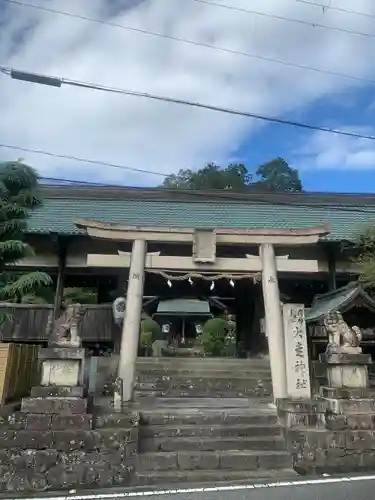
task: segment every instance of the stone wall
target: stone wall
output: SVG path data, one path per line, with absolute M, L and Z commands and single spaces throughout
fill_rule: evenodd
M 375 469 L 375 395 L 366 390 L 323 389 L 324 396 L 308 401 L 283 401 L 279 403 L 278 412 L 279 420 L 284 428 L 284 435 L 288 448 L 292 455 L 294 469 L 301 474 L 342 473 L 346 472 L 351 473 Z
M 133 482 L 138 450 L 138 416 L 134 414 L 105 414 L 95 416 L 78 414 L 68 415 L 50 415 L 16 412 L 8 416 L 0 417 L 0 492 L 37 492 L 49 490 L 57 491 L 59 490 L 113 486 L 127 486 Z

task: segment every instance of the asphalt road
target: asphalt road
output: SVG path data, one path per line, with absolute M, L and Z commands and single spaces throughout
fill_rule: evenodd
M 144 490 L 138 489 L 120 490 L 112 489 L 101 492 L 95 491 L 91 492 L 87 491 L 81 493 L 69 492 L 52 495 L 36 495 L 28 498 L 38 499 L 69 500 L 109 500 L 135 498 L 140 498 L 154 500 L 325 500 L 329 499 L 336 500 L 372 500 L 375 496 L 375 474 L 366 476 L 334 477 L 325 477 L 310 479 L 299 478 L 295 480 L 279 482 L 255 483 L 218 487 L 212 486 L 183 488 L 179 490 Z M 9 500 L 17 500 L 16 496 L 8 496 Z

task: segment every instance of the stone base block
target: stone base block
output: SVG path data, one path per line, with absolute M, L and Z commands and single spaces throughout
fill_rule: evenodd
M 320 395 L 325 398 L 340 399 L 354 400 L 355 399 L 370 399 L 375 398 L 375 390 L 366 388 L 335 388 L 322 386 L 320 389 Z
M 58 414 L 63 415 L 86 414 L 87 410 L 87 400 L 82 398 L 74 397 L 58 398 L 60 397 L 30 397 L 22 399 L 21 411 L 26 413 L 41 414 Z
M 79 385 L 82 365 L 81 361 L 76 359 L 57 359 L 53 360 L 45 360 L 42 364 L 42 373 L 41 386 L 69 386 L 73 387 Z
M 309 402 L 287 401 L 279 402 L 278 409 L 278 416 L 280 424 L 289 429 L 293 429 L 298 428 L 302 430 L 308 428 L 336 430 L 371 430 L 375 429 L 375 399 L 356 399 L 352 400 L 338 399 L 320 398 Z
M 59 491 L 70 488 L 79 489 L 101 487 L 130 486 L 133 482 L 136 459 L 138 451 L 138 427 L 98 429 L 91 429 L 92 419 L 90 415 L 46 415 L 17 412 L 0 422 L 0 492 L 20 492 L 27 493 L 48 491 Z
M 370 430 L 364 431 L 357 431 L 339 430 L 335 431 L 316 429 L 305 429 L 303 432 L 295 430 L 290 430 L 285 433 L 289 449 L 293 457 L 293 465 L 295 470 L 299 473 L 304 475 L 309 474 L 318 474 L 327 473 L 331 474 L 340 473 L 351 473 L 369 470 L 375 468 L 375 432 Z
M 114 452 L 87 452 L 83 450 L 71 452 L 61 452 L 51 449 L 44 450 L 19 450 L 8 453 L 0 451 L 0 465 L 2 472 L 0 479 L 0 492 L 20 492 L 27 493 L 48 491 L 59 491 L 72 488 L 76 489 L 99 488 L 131 485 L 133 481 L 134 469 L 133 460 L 123 461 L 121 454 Z
M 73 387 L 67 386 L 39 386 L 31 388 L 31 397 L 37 397 L 35 398 L 46 397 L 75 397 L 82 398 L 84 395 L 84 388 L 77 386 Z
M 8 431 L 22 430 L 24 429 L 44 431 L 51 430 L 60 430 L 71 429 L 88 430 L 92 428 L 93 415 L 53 415 L 33 414 L 21 412 L 16 412 L 8 416 L 0 417 L 0 431 Z
M 73 347 L 48 347 L 39 349 L 38 355 L 38 359 L 43 360 L 65 360 L 69 359 L 74 360 L 83 360 L 85 357 L 85 349 L 81 348 Z
M 333 388 L 367 388 L 369 383 L 368 373 L 368 369 L 366 365 L 327 365 L 327 373 L 328 385 Z

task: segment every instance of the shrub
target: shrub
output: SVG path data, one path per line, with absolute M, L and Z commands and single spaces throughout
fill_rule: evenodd
M 221 318 L 211 318 L 204 324 L 202 334 L 197 337 L 196 345 L 202 347 L 206 355 L 214 356 L 218 356 L 222 355 L 225 349 L 225 339 L 228 332 L 228 323 L 225 319 Z
M 151 335 L 151 345 L 155 340 L 159 340 L 163 338 L 162 335 L 161 327 L 160 326 L 156 321 L 149 317 L 145 318 L 141 321 L 141 335 L 142 337 L 142 333 L 150 333 Z

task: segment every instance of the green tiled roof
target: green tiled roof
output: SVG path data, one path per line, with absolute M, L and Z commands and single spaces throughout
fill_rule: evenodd
M 230 199 L 189 195 L 189 197 L 166 195 L 150 196 L 143 191 L 141 196 L 125 194 L 106 196 L 86 195 L 79 198 L 79 192 L 75 195 L 64 196 L 64 188 L 59 188 L 58 195 L 45 197 L 44 206 L 33 214 L 29 222 L 29 232 L 34 233 L 47 233 L 51 231 L 63 234 L 80 234 L 74 223 L 78 219 L 91 219 L 96 221 L 132 225 L 207 228 L 217 227 L 238 229 L 245 228 L 305 228 L 330 224 L 332 229 L 328 239 L 333 240 L 352 239 L 362 227 L 375 222 L 375 197 L 368 203 L 364 197 L 363 203 L 355 205 L 351 199 L 349 205 L 344 196 L 340 203 L 317 202 L 301 195 L 294 196 L 284 195 L 282 201 L 277 196 L 265 195 L 263 201 L 254 201 L 254 197 Z
M 313 322 L 317 321 L 323 317 L 328 313 L 332 311 L 338 311 L 342 312 L 353 303 L 357 299 L 360 297 L 370 308 L 375 309 L 375 303 L 367 293 L 365 292 L 361 286 L 354 286 L 350 284 L 346 286 L 338 289 L 337 290 L 316 296 L 311 308 L 307 312 L 305 317 L 307 322 Z

